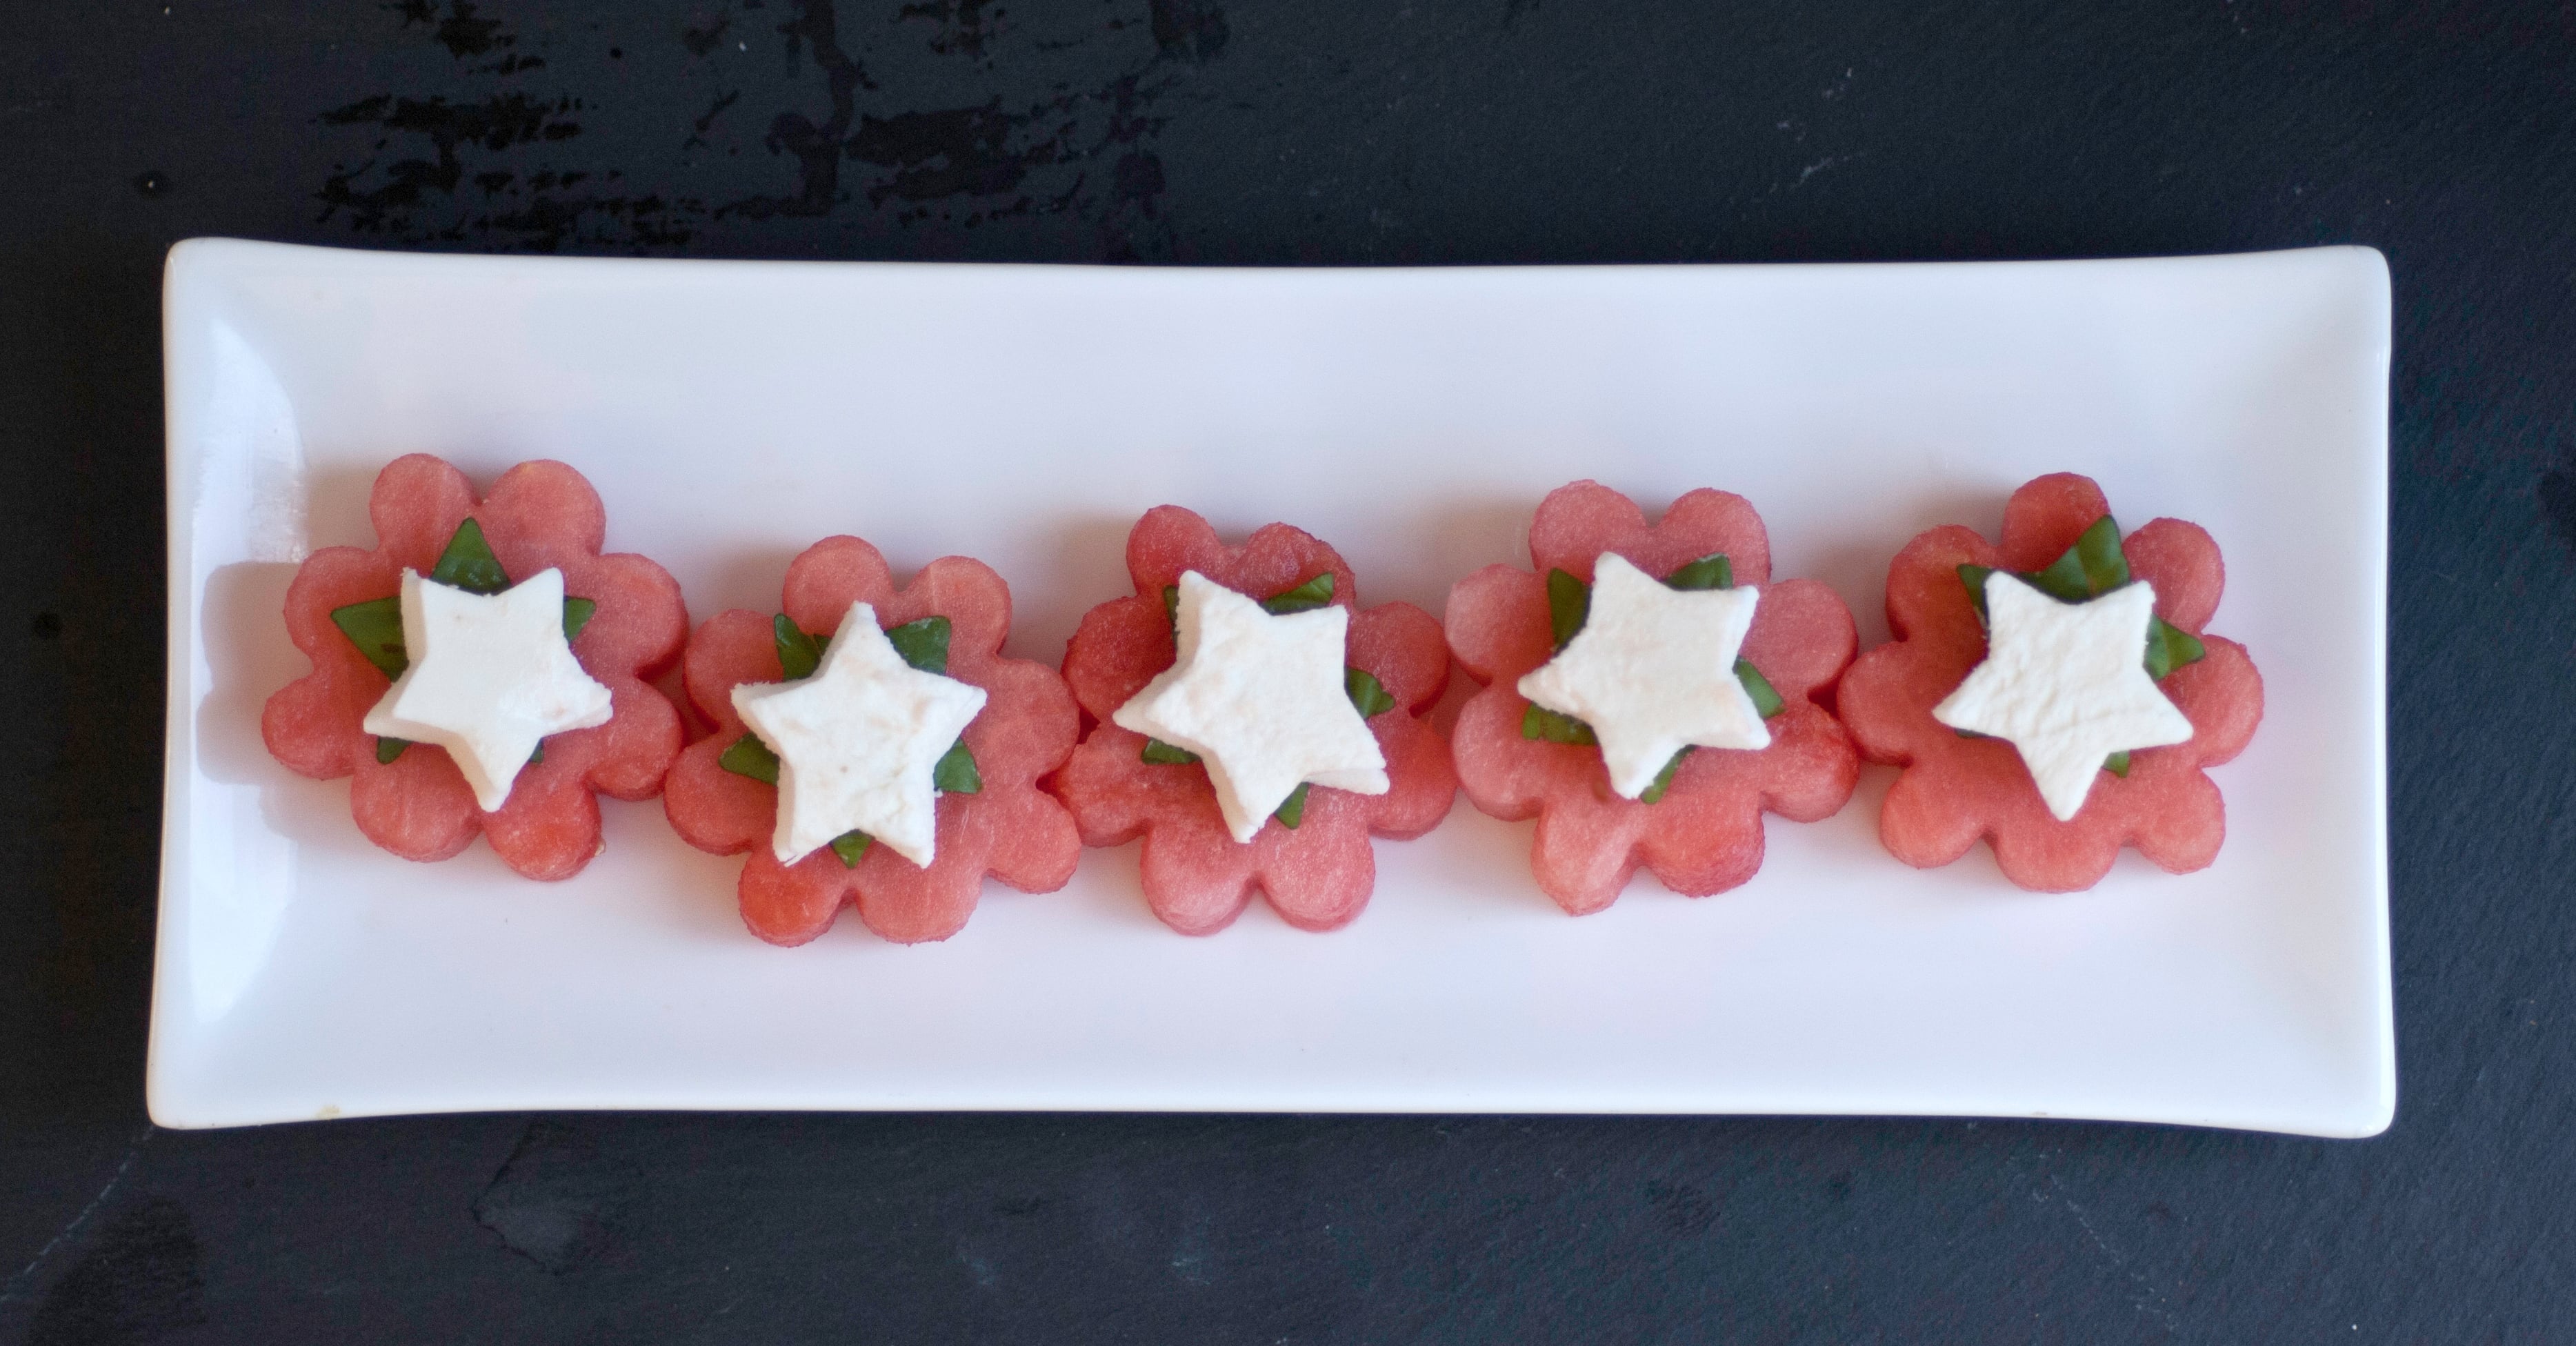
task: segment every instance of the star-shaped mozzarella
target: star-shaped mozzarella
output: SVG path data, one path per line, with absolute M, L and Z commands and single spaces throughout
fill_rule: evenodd
M 1770 735 L 1734 668 L 1757 607 L 1759 592 L 1755 587 L 1684 591 L 1672 589 L 1613 552 L 1598 557 L 1585 625 L 1556 656 L 1518 681 L 1518 693 L 1543 707 L 1589 724 L 1601 748 L 1614 792 L 1627 799 L 1637 799 L 1684 745 L 1758 750 L 1769 746 Z
M 502 808 L 517 775 L 546 735 L 605 724 L 614 714 L 610 690 L 587 675 L 570 650 L 563 628 L 563 576 L 551 567 L 496 595 L 482 595 L 440 583 L 405 569 L 399 597 L 408 667 L 363 719 L 370 734 L 435 744 L 449 751 L 486 813 Z
M 906 663 L 879 626 L 871 605 L 857 601 L 846 614 L 813 675 L 794 682 L 736 685 L 730 699 L 747 725 L 779 758 L 778 807 L 772 852 L 782 864 L 793 864 L 847 832 L 862 831 L 919 867 L 933 863 L 936 835 L 935 766 L 986 703 L 985 690 L 956 679 L 915 669 Z
M 1248 843 L 1297 786 L 1307 782 L 1364 794 L 1384 794 L 1390 785 L 1380 747 L 1346 692 L 1344 652 L 1349 610 L 1338 605 L 1274 616 L 1255 602 L 1192 571 L 1183 573 L 1178 588 L 1176 662 L 1112 714 L 1114 724 L 1200 754 L 1214 786 L 1221 812 L 1235 841 Z
M 2156 598 L 2150 584 L 2138 581 L 2082 603 L 2064 603 L 2006 572 L 1988 575 L 1984 592 L 1990 627 L 1988 656 L 1933 711 L 1934 719 L 1947 726 L 2010 740 L 2024 761 L 2051 813 L 2061 821 L 2073 819 L 2110 753 L 2186 742 L 2193 734 L 2193 724 L 2158 688 L 2143 666 L 2143 653 Z

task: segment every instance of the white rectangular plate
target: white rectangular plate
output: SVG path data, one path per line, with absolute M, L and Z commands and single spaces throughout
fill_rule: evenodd
M 161 1124 L 207 1126 L 346 1115 L 528 1108 L 1127 1109 L 1938 1114 L 2084 1117 L 2365 1136 L 2389 1122 L 2396 1097 L 2384 864 L 2383 687 L 2388 280 L 2378 253 L 2347 248 L 2199 259 L 2023 264 L 1255 271 L 471 258 L 189 241 L 167 269 L 170 641 L 165 849 L 148 1095 Z M 2202 522 L 2225 548 L 2229 585 L 2213 629 L 2246 642 L 2266 678 L 2267 716 L 2249 751 L 2219 772 L 2231 833 L 2212 868 L 2170 877 L 2129 854 L 2094 892 L 2036 897 L 2005 884 L 1984 849 L 1939 872 L 1906 869 L 1875 838 L 1886 769 L 1826 823 L 1770 823 L 1767 865 L 1739 891 L 1687 901 L 1641 877 L 1610 911 L 1570 920 L 1528 878 L 1529 830 L 1459 808 L 1425 840 L 1380 844 L 1376 897 L 1355 925 L 1325 937 L 1293 931 L 1261 905 L 1213 939 L 1172 935 L 1142 905 L 1133 848 L 1087 852 L 1069 889 L 1038 897 L 992 888 L 964 933 L 932 947 L 886 945 L 849 918 L 801 950 L 763 946 L 736 919 L 734 859 L 685 847 L 653 803 L 607 804 L 607 852 L 572 882 L 516 879 L 481 844 L 445 864 L 409 864 L 370 847 L 349 820 L 346 783 L 296 778 L 261 748 L 261 702 L 305 668 L 279 617 L 294 563 L 314 546 L 373 543 L 363 504 L 377 468 L 410 450 L 439 452 L 485 483 L 516 460 L 554 456 L 586 472 L 608 503 L 610 548 L 650 554 L 680 579 L 696 621 L 730 606 L 772 611 L 787 559 L 826 534 L 867 536 L 904 572 L 944 553 L 982 557 L 1014 586 L 1012 652 L 1053 664 L 1083 610 L 1124 592 L 1123 535 L 1147 506 L 1185 502 L 1234 535 L 1286 519 L 1341 547 L 1370 601 L 1404 598 L 1439 613 L 1451 581 L 1488 562 L 1526 563 L 1525 522 L 1544 491 L 1595 476 L 1656 508 L 1700 484 L 1746 494 L 1770 523 L 1777 573 L 1831 582 L 1879 642 L 1885 565 L 1914 532 L 1951 521 L 1994 532 L 2012 487 L 2051 469 L 2096 476 L 2126 524 L 2168 514 Z

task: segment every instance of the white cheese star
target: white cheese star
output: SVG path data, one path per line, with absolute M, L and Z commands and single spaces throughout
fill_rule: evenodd
M 1601 748 L 1614 792 L 1636 800 L 1684 745 L 1758 750 L 1770 746 L 1769 732 L 1734 668 L 1757 606 L 1760 591 L 1753 587 L 1684 591 L 1671 589 L 1614 552 L 1598 557 L 1585 625 L 1549 662 L 1523 676 L 1516 688 L 1527 700 L 1589 724 Z
M 563 632 L 563 577 L 551 567 L 498 594 L 485 596 L 427 579 L 406 568 L 399 602 L 409 666 L 365 717 L 362 726 L 371 734 L 439 745 L 452 756 L 485 812 L 501 809 L 519 772 L 546 735 L 605 724 L 614 714 L 610 690 L 587 675 L 573 655 Z
M 1364 794 L 1384 794 L 1391 787 L 1379 745 L 1346 692 L 1344 651 L 1349 611 L 1338 605 L 1274 616 L 1255 602 L 1192 571 L 1183 573 L 1178 588 L 1176 662 L 1112 714 L 1114 724 L 1201 754 L 1231 836 L 1245 844 L 1299 785 L 1307 782 Z
M 847 832 L 859 830 L 925 869 L 934 859 L 936 834 L 935 766 L 985 705 L 986 691 L 956 679 L 911 668 L 896 651 L 867 602 L 852 604 L 812 676 L 793 682 L 736 685 L 731 701 L 752 732 L 779 757 L 778 810 L 772 851 L 781 864 L 792 864 Z
M 2155 599 L 2151 585 L 2141 580 L 2082 603 L 2063 603 L 2005 571 L 1988 575 L 1984 593 L 1990 628 L 1988 655 L 1932 713 L 1943 725 L 2010 740 L 2023 759 L 2052 815 L 2063 822 L 2076 816 L 2110 753 L 2186 742 L 2193 734 L 2192 722 L 2156 687 L 2142 660 Z

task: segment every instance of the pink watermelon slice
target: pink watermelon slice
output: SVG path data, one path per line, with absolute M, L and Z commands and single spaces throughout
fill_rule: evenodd
M 1956 567 L 1966 564 L 2029 572 L 2048 566 L 2110 510 L 2097 484 L 2077 474 L 2056 474 L 2032 480 L 2010 496 L 2000 548 L 1965 526 L 1939 527 L 1916 536 L 1890 564 L 1886 608 L 1894 640 L 1863 655 L 1844 679 L 1839 703 L 1844 722 L 1871 760 L 1907 767 L 1882 807 L 1881 838 L 1894 856 L 1919 868 L 1946 865 L 1986 838 L 2008 880 L 2028 890 L 2074 892 L 2099 882 L 2126 843 L 2169 872 L 2190 872 L 2212 863 L 2225 836 L 2224 802 L 2203 768 L 2231 760 L 2247 744 L 2262 714 L 2262 683 L 2242 645 L 2204 632 L 2224 589 L 2224 565 L 2217 545 L 2197 524 L 2158 518 L 2124 537 L 2121 548 L 2133 576 L 2153 583 L 2161 619 L 2201 639 L 2205 655 L 2169 673 L 2158 685 L 2194 724 L 2191 741 L 2133 752 L 2126 778 L 2102 773 L 2075 818 L 2061 823 L 2048 812 L 2015 749 L 2005 740 L 1964 738 L 1931 718 L 1931 710 L 1985 657 L 1986 640 Z
M 1753 507 L 1739 496 L 1706 488 L 1684 494 L 1652 525 L 1625 494 L 1582 480 L 1554 491 L 1541 502 L 1529 532 L 1535 572 L 1497 564 L 1476 572 L 1454 586 L 1446 609 L 1447 638 L 1460 663 L 1486 686 L 1464 705 L 1451 739 L 1460 780 L 1478 809 L 1505 820 L 1538 819 L 1531 866 L 1540 888 L 1571 914 L 1585 914 L 1609 906 L 1641 864 L 1675 892 L 1701 897 L 1743 884 L 1762 864 L 1764 810 L 1800 821 L 1821 820 L 1847 803 L 1858 778 L 1858 754 L 1829 708 L 1836 681 L 1852 659 L 1857 637 L 1848 609 L 1829 588 L 1813 580 L 1770 581 L 1767 531 Z M 1615 795 L 1597 747 L 1524 738 L 1518 680 L 1552 656 L 1553 642 L 1545 574 L 1560 568 L 1589 583 L 1602 553 L 1615 551 L 1651 575 L 1663 576 L 1714 552 L 1728 556 L 1735 585 L 1761 586 L 1761 599 L 1743 653 L 1783 700 L 1783 710 L 1768 721 L 1773 743 L 1761 751 L 1703 749 L 1686 756 L 1662 799 L 1650 805 Z
M 947 675 L 985 689 L 988 702 L 963 735 L 981 776 L 980 792 L 940 794 L 934 863 L 924 870 L 882 845 L 870 845 L 851 866 L 827 847 L 784 867 L 770 850 L 778 792 L 773 785 L 723 769 L 718 759 L 747 732 L 730 699 L 733 686 L 783 678 L 770 615 L 730 610 L 704 622 L 688 642 L 683 671 L 691 703 L 716 729 L 681 752 L 664 788 L 665 809 L 674 828 L 692 845 L 717 854 L 751 853 L 737 885 L 741 914 L 751 932 L 776 945 L 801 945 L 826 931 L 845 902 L 854 904 L 864 925 L 888 940 L 909 943 L 946 939 L 968 922 L 988 875 L 1025 893 L 1055 891 L 1071 878 L 1081 845 L 1069 814 L 1036 783 L 1063 763 L 1077 736 L 1077 712 L 1061 678 L 1042 664 L 1000 656 L 1012 617 L 1009 587 L 989 566 L 963 556 L 936 559 L 899 589 L 881 553 L 862 539 L 840 535 L 819 541 L 790 563 L 783 589 L 783 612 L 808 634 L 833 632 L 854 602 L 867 601 L 888 629 L 936 615 L 950 620 Z
M 510 868 L 532 879 L 563 879 L 579 872 L 602 847 L 595 791 L 631 801 L 656 794 L 682 740 L 676 709 L 646 682 L 679 654 L 687 618 L 678 586 L 660 566 L 636 554 L 600 554 L 606 520 L 602 504 L 588 481 L 566 464 L 539 459 L 510 468 L 478 504 L 464 474 L 437 457 L 415 453 L 386 465 L 374 484 L 368 509 L 379 539 L 377 548 L 333 547 L 317 551 L 302 565 L 288 592 L 285 613 L 289 634 L 315 670 L 274 694 L 263 709 L 262 732 L 271 754 L 300 774 L 322 779 L 350 776 L 353 818 L 370 841 L 406 859 L 429 861 L 453 857 L 481 833 Z M 483 813 L 450 756 L 431 745 L 416 745 L 381 763 L 361 721 L 390 683 L 333 622 L 334 609 L 396 594 L 405 567 L 429 574 L 460 523 L 474 518 L 508 576 L 521 579 L 553 566 L 562 569 L 566 595 L 591 598 L 597 608 L 572 645 L 579 663 L 613 693 L 613 718 L 605 725 L 548 737 L 541 761 L 521 769 L 501 810 Z
M 1083 618 L 1064 659 L 1065 678 L 1093 726 L 1054 783 L 1089 846 L 1114 846 L 1143 836 L 1142 884 L 1149 906 L 1164 923 L 1185 934 L 1210 934 L 1232 923 L 1259 889 L 1286 921 L 1320 932 L 1346 925 L 1365 907 L 1374 885 L 1373 835 L 1405 840 L 1425 833 L 1447 815 L 1457 787 L 1446 747 L 1422 717 L 1445 689 L 1449 663 L 1438 623 L 1417 606 L 1399 602 L 1361 610 L 1354 575 L 1335 549 L 1300 529 L 1277 523 L 1262 527 L 1241 548 L 1226 547 L 1206 519 L 1169 504 L 1147 512 L 1131 532 L 1126 555 L 1137 593 L 1096 606 Z M 1236 843 L 1226 829 L 1203 766 L 1141 761 L 1145 738 L 1108 722 L 1109 716 L 1177 657 L 1163 592 L 1190 569 L 1248 596 L 1266 599 L 1326 574 L 1333 576 L 1332 602 L 1351 609 L 1345 658 L 1374 677 L 1396 704 L 1368 719 L 1386 761 L 1392 789 L 1379 797 L 1314 786 L 1295 829 L 1269 820 L 1249 843 Z

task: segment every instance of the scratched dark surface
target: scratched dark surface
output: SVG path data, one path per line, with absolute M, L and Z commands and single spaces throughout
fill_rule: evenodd
M 2576 433 L 2576 16 L 2567 7 L 2253 0 L 2126 6 L 1422 0 L 732 0 L 725 4 L 179 2 L 14 6 L 0 54 L 0 508 L 0 855 L 0 1341 L 961 1341 L 2558 1342 L 2576 1340 L 2576 818 Z M 405 248 L 624 254 L 1282 264 L 2051 257 L 2370 243 L 2389 254 L 2397 285 L 2391 742 L 2401 1112 L 2386 1137 L 2356 1144 L 2112 1125 L 1847 1120 L 501 1116 L 155 1133 L 140 1098 L 155 879 L 162 644 L 157 288 L 162 250 L 198 233 Z

